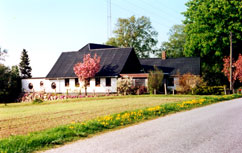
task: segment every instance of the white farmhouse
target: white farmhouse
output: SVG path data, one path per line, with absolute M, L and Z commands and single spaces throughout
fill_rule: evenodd
M 163 53 L 162 58 L 152 58 L 138 59 L 133 48 L 116 48 L 118 47 L 90 43 L 85 46 L 77 51 L 67 52 L 63 52 L 58 59 L 50 71 L 45 78 L 38 78 L 22 79 L 22 88 L 23 92 L 38 92 L 42 91 L 50 93 L 84 93 L 83 83 L 78 79 L 73 70 L 74 65 L 79 62 L 82 62 L 84 55 L 91 54 L 92 58 L 96 54 L 101 57 L 100 66 L 100 70 L 95 77 L 89 79 L 89 84 L 87 88 L 88 93 L 117 93 L 117 78 L 124 76 L 129 76 L 133 78 L 136 85 L 143 86 L 147 86 L 147 82 L 148 72 L 154 69 L 153 66 L 156 66 L 163 71 L 165 75 L 164 79 L 164 83 L 168 84 L 168 88 L 175 88 L 174 80 L 178 79 L 177 78 L 178 71 L 181 75 L 189 72 L 195 75 L 200 75 L 200 58 L 196 57 L 192 58 L 170 58 L 166 59 L 165 52 Z

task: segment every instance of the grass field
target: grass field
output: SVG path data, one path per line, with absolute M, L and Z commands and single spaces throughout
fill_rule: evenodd
M 163 95 L 155 96 L 151 96 L 147 95 L 145 96 L 131 96 L 111 97 L 74 99 L 66 101 L 49 102 L 45 102 L 40 104 L 24 103 L 3 105 L 4 104 L 0 105 L 0 138 L 4 138 L 13 135 L 27 134 L 27 133 L 46 129 L 55 127 L 61 125 L 67 124 L 74 121 L 76 122 L 81 121 L 92 119 L 101 116 L 132 110 L 155 106 L 166 103 L 174 103 L 192 99 L 200 98 L 202 96 L 161 96 Z

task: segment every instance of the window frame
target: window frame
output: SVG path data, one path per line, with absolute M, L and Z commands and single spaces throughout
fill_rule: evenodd
M 30 83 L 29 82 L 28 87 L 31 91 L 33 89 L 33 85 L 34 84 Z
M 100 87 L 101 83 L 101 78 L 100 77 L 96 77 L 95 80 L 95 85 L 96 87 Z M 97 85 L 97 83 L 98 83 L 98 84 Z
M 51 85 L 51 89 L 55 90 L 56 88 L 57 87 L 55 82 L 52 82 Z
M 80 87 L 79 78 L 75 78 L 75 87 Z
M 70 79 L 69 78 L 65 78 L 67 79 L 64 79 L 65 87 L 69 87 L 70 83 Z
M 42 81 L 40 81 L 40 87 L 43 87 L 44 86 L 44 82 Z
M 106 79 L 105 77 L 105 86 L 107 87 L 111 87 L 111 81 L 112 83 L 111 78 L 107 77 Z M 111 80 L 110 81 L 110 85 L 107 84 L 107 79 Z
M 171 77 L 167 78 L 167 86 L 172 87 L 176 86 L 175 85 L 175 81 L 174 77 Z
M 84 81 L 88 82 L 86 83 L 87 87 L 90 87 L 90 83 L 91 79 L 89 78 L 88 78 Z

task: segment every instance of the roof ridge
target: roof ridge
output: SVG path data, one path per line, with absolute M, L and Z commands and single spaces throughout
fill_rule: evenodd
M 61 53 L 68 53 L 79 52 L 77 51 L 65 51 L 63 52 Z
M 106 48 L 94 49 L 90 50 L 89 48 L 89 51 L 102 50 L 111 50 L 124 49 L 133 49 L 129 47 L 125 48 Z
M 165 60 L 172 59 L 176 59 L 189 58 L 201 58 L 199 57 L 180 57 L 176 58 L 166 58 Z M 159 59 L 163 60 L 162 58 L 156 57 L 158 58 L 154 57 L 156 58 L 138 58 L 142 60 L 155 59 Z

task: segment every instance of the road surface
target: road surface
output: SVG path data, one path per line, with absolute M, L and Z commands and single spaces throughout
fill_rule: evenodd
M 99 135 L 88 139 L 82 140 L 57 148 L 46 151 L 45 153 L 242 153 L 242 98 L 215 104 L 185 112 L 178 113 L 163 117 L 119 130 Z

